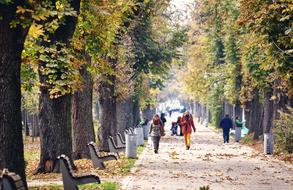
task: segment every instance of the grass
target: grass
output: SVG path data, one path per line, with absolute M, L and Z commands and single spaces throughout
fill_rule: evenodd
M 124 176 L 129 174 L 136 161 L 138 158 L 133 159 L 131 158 L 126 158 L 122 152 L 120 159 L 112 161 L 105 162 L 106 168 L 105 170 L 100 170 L 93 168 L 91 160 L 87 159 L 82 159 L 74 161 L 77 168 L 77 173 L 79 174 L 88 173 L 92 173 L 97 175 L 103 178 L 107 178 L 107 179 L 119 176 Z M 58 173 L 50 173 L 33 175 L 39 163 L 40 153 L 40 147 L 39 143 L 40 143 L 37 137 L 33 143 L 31 137 L 27 137 L 24 142 L 25 146 L 25 150 L 24 152 L 25 156 L 26 172 L 27 179 L 30 180 L 53 181 L 52 180 L 60 179 L 61 175 Z M 138 146 L 137 149 L 137 156 L 141 155 L 145 147 Z
M 96 183 L 81 185 L 79 187 L 80 190 L 117 190 L 119 187 L 118 183 L 114 182 L 103 182 L 100 184 L 94 184 Z M 49 186 L 37 187 L 32 187 L 28 189 L 30 190 L 63 190 L 63 186 L 61 185 L 47 185 Z
M 124 165 L 122 167 L 122 172 L 127 175 L 131 170 L 131 168 L 133 168 L 137 159 L 138 159 L 138 157 L 136 158 L 124 158 L 126 157 L 122 158 L 122 159 L 126 159 L 128 162 Z M 141 155 L 142 151 L 143 153 L 144 147 L 142 146 L 138 146 L 137 149 L 137 156 Z

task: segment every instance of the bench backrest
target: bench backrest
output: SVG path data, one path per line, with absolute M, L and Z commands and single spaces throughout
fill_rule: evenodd
M 111 136 L 108 137 L 115 149 L 116 148 L 118 147 L 115 142 L 113 137 Z
M 4 172 L 2 176 L 2 182 L 1 182 L 0 183 L 1 186 L 3 187 L 3 190 L 19 190 L 17 189 L 23 190 L 27 190 L 27 186 L 26 188 L 25 184 L 20 176 L 14 173 L 10 172 Z M 1 184 L 2 183 L 2 185 Z
M 58 157 L 58 158 L 60 162 L 60 168 L 63 175 L 63 172 L 68 173 L 72 178 L 73 176 L 73 168 L 69 158 L 65 155 L 62 155 Z
M 97 150 L 97 146 L 95 142 L 91 141 L 88 145 L 90 149 L 91 146 L 93 150 L 98 157 L 100 157 L 101 156 L 98 149 Z

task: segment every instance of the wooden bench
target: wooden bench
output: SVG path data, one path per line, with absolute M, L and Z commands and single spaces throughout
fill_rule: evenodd
M 120 133 L 116 133 L 117 145 L 117 146 L 121 147 L 126 146 L 126 142 L 125 141 Z
M 90 152 L 91 159 L 93 164 L 94 168 L 105 169 L 105 167 L 104 162 L 106 161 L 113 160 L 117 160 L 117 158 L 114 154 L 108 153 L 102 154 L 98 149 L 96 143 L 92 142 L 91 141 L 88 145 Z
M 85 175 L 79 176 L 75 174 L 72 168 L 72 165 L 68 157 L 64 155 L 62 155 L 58 157 L 58 158 L 60 162 L 60 169 L 62 174 L 62 178 L 63 182 L 64 190 L 78 190 L 78 185 L 86 184 L 91 183 L 100 183 L 100 179 L 98 176 L 94 175 Z
M 2 177 L 0 179 L 0 190 L 2 186 L 2 190 L 28 190 L 25 184 L 20 176 L 12 172 L 10 172 L 6 169 L 4 169 L 2 173 Z
M 119 152 L 123 152 L 122 151 L 124 152 L 126 147 L 124 146 L 117 146 L 112 136 L 109 136 L 107 139 L 109 147 L 110 152 L 112 152 L 117 153 L 118 159 L 119 157 Z

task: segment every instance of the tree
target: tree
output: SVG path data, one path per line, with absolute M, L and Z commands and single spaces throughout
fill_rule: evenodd
M 22 6 L 24 7 L 29 5 L 27 1 L 11 1 L 1 0 L 0 3 L 0 82 L 0 153 L 0 169 L 7 168 L 11 171 L 18 173 L 25 181 L 25 173 L 24 158 L 22 134 L 21 115 L 21 98 L 20 77 L 21 55 L 24 47 L 24 43 L 30 24 L 18 24 L 18 21 L 21 22 L 18 14 L 17 13 L 17 7 Z
M 73 139 L 73 152 L 74 158 L 78 159 L 85 158 L 90 158 L 89 150 L 86 148 L 88 143 L 92 141 L 95 142 L 95 135 L 93 123 L 92 105 L 93 99 L 93 82 L 91 73 L 88 70 L 89 65 L 87 65 L 91 63 L 91 58 L 86 53 L 85 57 L 87 57 L 86 62 L 87 64 L 83 64 L 79 70 L 79 72 L 83 80 L 83 89 L 74 92 L 72 100 L 72 117 Z
M 60 25 L 53 31 L 46 33 L 44 38 L 39 42 L 41 47 L 45 49 L 42 54 L 40 54 L 39 76 L 41 85 L 40 89 L 41 93 L 40 98 L 40 108 L 39 115 L 41 134 L 40 133 L 41 143 L 41 152 L 40 161 L 37 172 L 45 172 L 58 171 L 59 169 L 57 162 L 57 156 L 64 154 L 70 157 L 72 156 L 72 141 L 71 118 L 71 94 L 71 89 L 70 84 L 66 83 L 66 79 L 69 82 L 71 74 L 70 65 L 69 54 L 67 51 L 66 47 L 70 47 L 70 40 L 74 33 L 77 20 L 76 14 L 79 12 L 80 6 L 80 0 L 72 0 L 65 3 L 63 6 L 71 8 L 72 13 L 63 15 Z M 51 6 L 58 8 L 58 2 L 52 1 Z

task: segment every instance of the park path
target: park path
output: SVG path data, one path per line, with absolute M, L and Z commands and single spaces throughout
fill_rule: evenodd
M 121 190 L 136 190 L 140 189 L 147 190 L 151 189 L 170 190 L 196 190 L 200 187 L 209 185 L 211 190 L 253 190 L 293 190 L 293 164 L 287 164 L 282 161 L 277 160 L 270 156 L 266 156 L 253 150 L 252 148 L 231 141 L 230 144 L 223 144 L 221 134 L 216 133 L 210 129 L 197 125 L 197 133 L 192 133 L 192 144 L 190 150 L 185 150 L 182 137 L 166 136 L 162 138 L 160 145 L 159 154 L 154 154 L 150 147 L 146 148 L 138 160 L 130 175 L 124 178 L 121 185 Z

